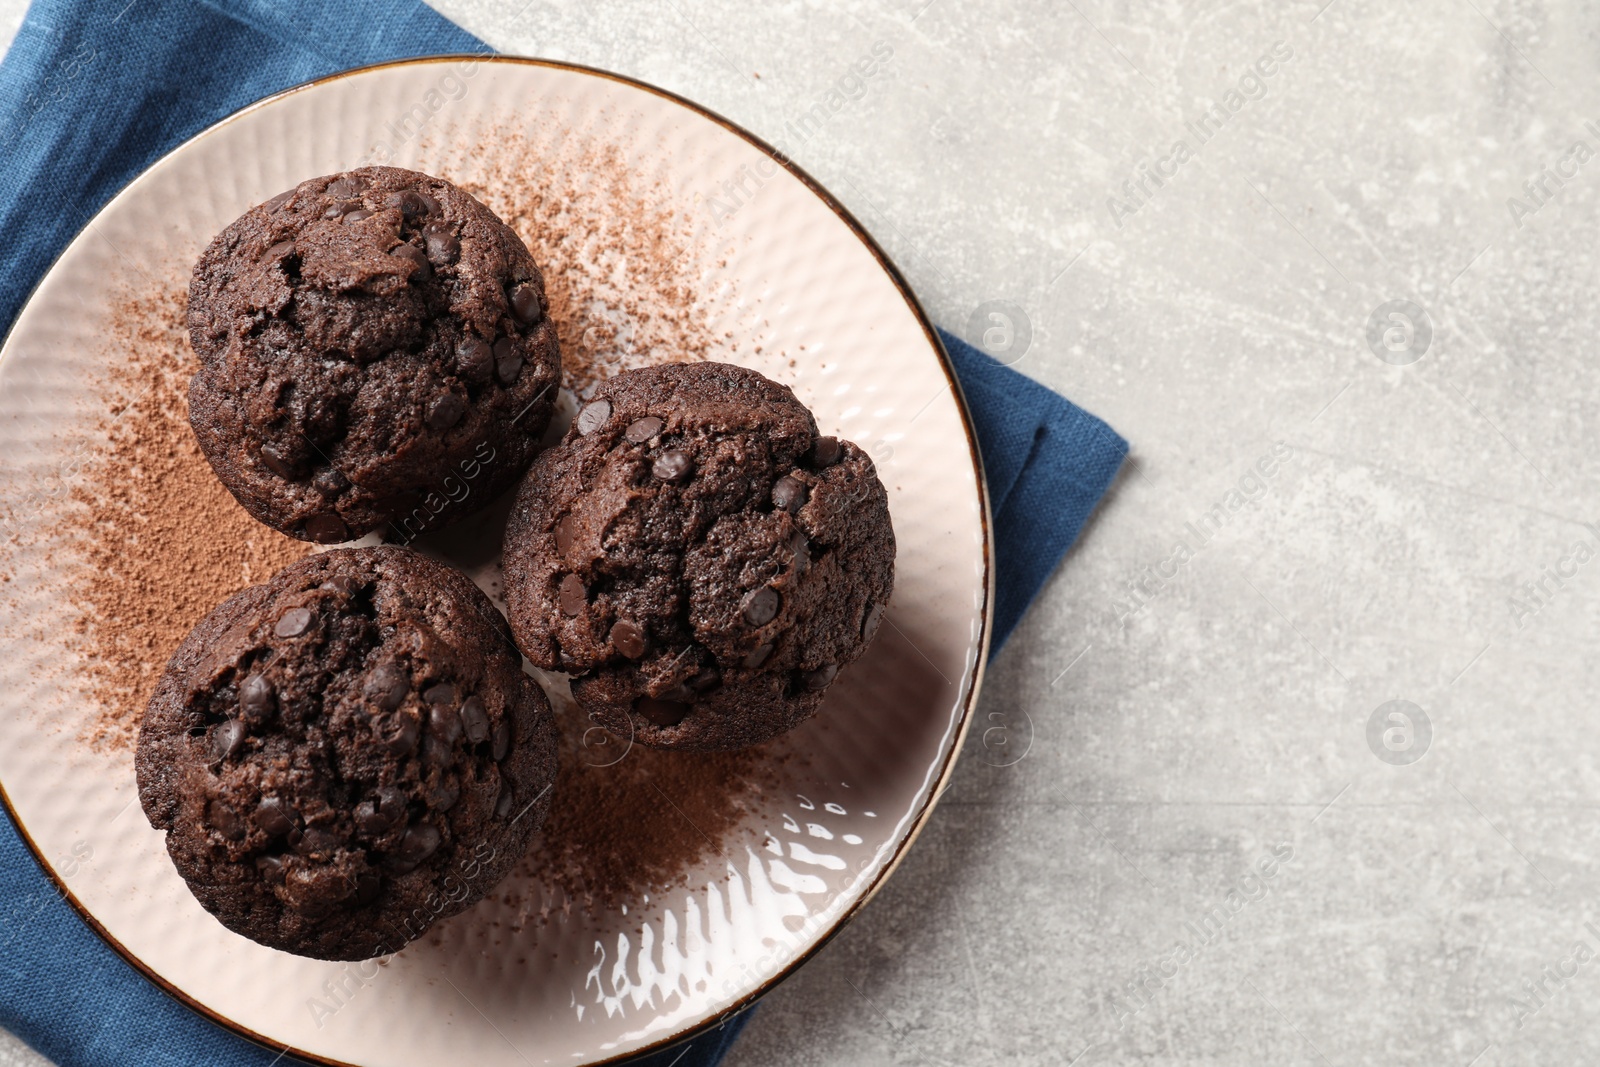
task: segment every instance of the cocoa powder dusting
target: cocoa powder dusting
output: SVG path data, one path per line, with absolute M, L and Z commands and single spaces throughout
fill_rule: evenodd
M 574 910 L 609 911 L 681 885 L 707 860 L 744 863 L 735 831 L 777 795 L 782 779 L 778 771 L 789 759 L 774 752 L 775 744 L 726 753 L 688 753 L 654 750 L 609 738 L 564 699 L 554 703 L 564 743 L 550 816 L 517 872 L 524 877 L 508 884 L 508 905 L 521 906 L 530 919 L 545 920 Z M 519 901 L 517 883 L 540 889 L 537 900 Z
M 630 168 L 620 148 L 563 131 L 557 144 L 509 127 L 496 130 L 493 158 L 472 160 L 483 180 L 462 180 L 461 185 L 500 216 L 526 242 L 544 273 L 551 318 L 557 327 L 566 385 L 581 395 L 620 370 L 662 362 L 723 358 L 739 346 L 711 333 L 706 298 L 699 285 L 709 250 L 677 210 L 669 192 Z
M 88 457 L 68 498 L 75 514 L 74 565 L 67 567 L 68 597 L 74 620 L 66 641 L 81 659 L 89 694 L 98 706 L 85 740 L 115 747 L 132 746 L 144 708 L 167 661 L 191 628 L 220 602 L 246 586 L 259 583 L 310 549 L 252 520 L 219 483 L 199 449 L 187 421 L 187 381 L 196 368 L 185 330 L 185 283 L 176 281 L 122 300 L 109 321 L 106 390 L 117 399 L 95 426 L 107 442 Z

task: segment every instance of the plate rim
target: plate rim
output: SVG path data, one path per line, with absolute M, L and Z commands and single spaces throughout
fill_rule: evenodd
M 911 817 L 910 829 L 873 880 L 840 915 L 787 965 L 714 1016 L 632 1051 L 593 1061 L 587 1067 L 606 1067 L 658 1053 L 698 1038 L 748 1010 L 810 960 L 860 913 L 894 874 L 921 833 L 950 780 L 971 723 L 991 653 L 996 585 L 991 498 L 980 449 L 965 392 L 941 337 L 902 273 L 858 219 L 818 181 L 772 144 L 719 113 L 680 94 L 634 77 L 588 65 L 536 57 L 503 54 L 439 53 L 363 64 L 299 83 L 238 108 L 185 139 L 148 163 L 90 216 L 35 281 L 0 342 L 0 366 L 11 351 L 16 326 L 65 255 L 151 170 L 218 130 L 278 101 L 340 80 L 380 70 L 465 61 L 546 68 L 609 80 L 654 95 L 711 121 L 739 137 L 796 178 L 847 226 L 888 276 L 920 326 L 951 389 L 972 462 L 979 499 L 985 594 L 973 673 L 953 739 L 926 799 Z M 213 1024 L 256 1045 L 324 1067 L 363 1067 L 367 1065 L 325 1057 L 267 1037 L 203 1004 L 168 981 L 112 935 L 67 886 L 32 837 L 0 779 L 0 804 L 58 896 L 67 902 L 87 926 L 121 958 L 166 995 Z

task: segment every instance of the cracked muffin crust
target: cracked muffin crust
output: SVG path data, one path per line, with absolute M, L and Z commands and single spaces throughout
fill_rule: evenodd
M 434 923 L 478 901 L 518 861 L 547 814 L 556 767 L 556 727 L 543 691 L 524 672 L 504 621 L 485 595 L 464 575 L 406 548 L 374 547 L 314 554 L 230 598 L 200 622 L 172 657 L 146 712 L 135 757 L 140 800 L 152 827 L 165 831 L 169 856 L 201 904 L 230 929 L 267 946 L 314 958 L 354 961 L 397 951 Z
M 664 365 L 623 373 L 602 384 L 575 420 L 562 444 L 539 455 L 521 486 L 507 526 L 503 560 L 512 629 L 524 654 L 540 668 L 572 674 L 572 696 L 593 720 L 619 736 L 657 747 L 716 751 L 760 743 L 793 727 L 814 713 L 838 672 L 861 654 L 877 630 L 893 586 L 895 541 L 884 491 L 869 457 L 854 444 L 819 435 L 813 417 L 789 389 L 741 366 L 704 362 Z
M 556 330 L 548 319 L 543 277 L 522 241 L 486 207 L 448 181 L 398 168 L 369 167 L 307 181 L 248 211 L 214 238 L 195 266 L 189 293 L 188 327 L 200 364 L 189 390 L 190 423 L 215 474 L 253 517 L 292 537 L 322 543 L 345 542 L 389 523 L 396 538 L 405 541 L 483 507 L 518 479 L 534 454 L 553 409 L 561 372 Z

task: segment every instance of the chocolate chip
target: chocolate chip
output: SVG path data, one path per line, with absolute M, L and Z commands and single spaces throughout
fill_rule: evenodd
M 461 736 L 463 729 L 461 717 L 453 707 L 445 703 L 432 703 L 429 710 L 429 724 L 432 734 L 448 745 L 452 744 Z
M 364 695 L 382 711 L 392 711 L 402 704 L 410 690 L 409 680 L 404 670 L 392 663 L 385 663 L 378 666 L 367 678 L 364 685 Z
M 324 191 L 327 196 L 347 199 L 357 196 L 367 188 L 367 182 L 362 178 L 349 175 L 343 175 L 330 182 Z
M 658 727 L 668 727 L 676 725 L 686 718 L 692 709 L 689 704 L 681 701 L 664 700 L 646 696 L 637 699 L 634 704 L 634 712 Z
M 862 635 L 864 640 L 870 642 L 874 637 L 879 628 L 883 618 L 884 608 L 883 604 L 874 604 L 867 612 L 863 624 Z
M 575 520 L 570 513 L 562 516 L 556 523 L 554 529 L 554 534 L 556 546 L 559 552 L 564 553 L 570 549 L 573 541 Z
M 534 285 L 525 283 L 516 287 L 511 294 L 510 302 L 513 313 L 523 324 L 531 326 L 540 322 L 544 314 L 539 292 Z
M 288 452 L 279 445 L 273 443 L 269 443 L 262 446 L 259 452 L 260 459 L 272 472 L 283 478 L 293 480 L 297 478 L 298 474 L 296 466 Z
M 834 664 L 828 664 L 814 670 L 801 672 L 800 678 L 803 685 L 807 690 L 814 692 L 823 690 L 833 681 L 838 672 L 838 666 Z
M 605 424 L 611 416 L 612 407 L 609 401 L 602 398 L 593 401 L 585 406 L 577 416 L 576 424 L 580 435 L 586 435 L 590 434 Z
M 559 588 L 559 608 L 566 616 L 578 616 L 587 605 L 587 591 L 581 579 L 576 574 L 568 574 L 563 579 Z
M 689 680 L 689 687 L 698 693 L 705 693 L 718 687 L 721 683 L 721 675 L 719 669 L 715 666 L 708 666 Z
M 319 827 L 306 828 L 295 847 L 297 851 L 303 854 L 321 853 L 326 854 L 334 852 L 346 843 L 343 836 L 327 828 Z
M 773 643 L 769 642 L 758 646 L 743 658 L 742 664 L 744 668 L 755 669 L 760 668 L 770 657 L 774 649 Z
M 456 700 L 456 688 L 452 683 L 442 682 L 429 687 L 422 694 L 424 701 L 430 704 L 442 704 L 454 706 Z
M 246 678 L 239 688 L 238 704 L 241 718 L 257 725 L 265 722 L 272 714 L 276 703 L 274 689 L 263 675 L 253 674 Z
M 282 884 L 286 870 L 285 860 L 279 855 L 263 855 L 255 858 L 255 865 L 262 878 L 272 884 Z
M 373 213 L 363 208 L 358 208 L 347 212 L 342 215 L 341 220 L 345 224 L 351 224 L 359 222 L 371 217 Z
M 493 350 L 496 377 L 503 385 L 512 385 L 517 379 L 524 363 L 524 358 L 518 344 L 510 337 L 503 337 L 495 343 Z
M 296 191 L 294 188 L 275 195 L 265 202 L 262 206 L 264 210 L 270 213 L 275 211 L 289 201 L 294 195 Z
M 788 547 L 791 554 L 791 565 L 796 574 L 803 574 L 810 564 L 810 555 L 811 543 L 803 531 L 795 531 L 791 536 L 788 543 Z
M 434 263 L 441 266 L 455 263 L 460 255 L 460 242 L 447 223 L 433 222 L 424 227 L 423 232 L 427 248 L 427 256 Z
M 399 208 L 406 219 L 410 219 L 437 211 L 437 204 L 429 196 L 416 190 L 406 189 L 389 195 L 384 202 L 386 207 Z
M 401 821 L 406 813 L 406 799 L 403 791 L 391 786 L 379 787 L 374 799 L 366 800 L 356 806 L 355 817 L 358 828 L 371 836 L 379 836 Z
M 341 543 L 350 539 L 348 527 L 341 517 L 335 514 L 317 514 L 306 520 L 304 527 L 305 532 L 315 543 L 330 544 Z
M 263 258 L 270 261 L 280 261 L 294 252 L 295 245 L 293 240 L 282 240 L 268 248 Z
M 488 343 L 476 337 L 469 336 L 458 345 L 456 351 L 456 360 L 458 369 L 463 378 L 478 384 L 486 383 L 493 371 L 494 359 L 492 348 Z
M 356 879 L 354 901 L 359 906 L 364 906 L 375 901 L 381 892 L 383 883 L 380 875 L 372 871 L 363 871 Z
M 386 750 L 396 755 L 407 755 L 415 750 L 421 734 L 421 716 L 413 709 L 401 709 L 377 721 L 377 730 L 381 741 Z
M 439 782 L 427 791 L 426 798 L 429 806 L 434 810 L 441 813 L 451 811 L 459 801 L 461 791 L 459 783 L 452 779 L 447 779 Z
M 643 656 L 647 647 L 646 635 L 643 629 L 634 622 L 624 619 L 616 622 L 610 630 L 610 641 L 619 653 L 628 658 L 636 660 Z
M 322 214 L 322 219 L 329 220 L 339 218 L 349 210 L 349 205 L 337 201 L 328 205 L 324 210 Z
M 211 731 L 210 749 L 213 760 L 224 760 L 235 755 L 245 746 L 245 723 L 235 718 L 223 718 Z
M 394 859 L 407 870 L 413 869 L 435 853 L 443 840 L 438 829 L 427 823 L 417 823 L 408 827 L 401 839 L 394 854 Z
M 445 431 L 456 425 L 466 412 L 466 402 L 454 392 L 445 392 L 434 398 L 427 409 L 426 424 L 435 431 Z
M 268 796 L 261 800 L 254 813 L 254 821 L 259 828 L 271 836 L 279 837 L 287 835 L 295 826 L 289 806 L 278 797 Z
M 431 266 L 424 252 L 415 246 L 408 243 L 403 243 L 391 250 L 390 255 L 413 265 L 415 269 L 410 276 L 411 281 L 425 282 L 431 279 L 432 275 Z
M 326 497 L 336 496 L 344 491 L 350 484 L 347 478 L 338 471 L 330 467 L 321 469 L 312 479 L 312 485 L 315 490 Z
M 744 619 L 749 625 L 759 627 L 767 624 L 777 615 L 781 604 L 781 595 L 769 586 L 764 586 L 748 593 L 741 603 L 740 611 Z
M 298 636 L 306 632 L 311 626 L 313 619 L 313 613 L 306 607 L 293 607 L 284 612 L 275 623 L 274 632 L 279 637 L 289 638 Z
M 480 743 L 489 737 L 489 720 L 482 702 L 475 694 L 467 698 L 460 710 L 460 716 L 465 734 L 471 743 Z
M 359 584 L 353 579 L 345 575 L 335 575 L 323 583 L 319 588 L 328 591 L 335 592 L 347 598 L 356 595 L 360 588 Z
M 798 512 L 808 499 L 809 491 L 805 483 L 786 474 L 775 483 L 771 493 L 772 502 L 777 507 L 792 514 Z
M 510 751 L 512 740 L 512 726 L 508 715 L 494 728 L 491 755 L 496 762 L 503 760 Z
M 694 462 L 688 453 L 680 450 L 667 450 L 657 456 L 652 466 L 652 471 L 655 476 L 665 481 L 676 482 L 688 476 L 694 468 Z
M 638 444 L 647 442 L 659 434 L 664 426 L 663 420 L 657 417 L 650 416 L 632 422 L 626 429 L 624 436 L 629 442 Z
M 499 818 L 505 818 L 510 814 L 514 801 L 514 793 L 510 785 L 504 785 L 494 807 L 494 815 Z
M 407 800 L 405 793 L 397 787 L 391 786 L 382 786 L 375 791 L 380 813 L 385 813 L 394 822 L 398 822 L 404 814 Z
M 247 828 L 234 809 L 227 803 L 219 799 L 213 799 L 206 804 L 205 815 L 207 823 L 227 838 L 233 840 L 240 840 L 247 834 Z
M 818 437 L 809 453 L 808 459 L 811 465 L 817 468 L 825 468 L 833 465 L 839 461 L 843 454 L 843 450 L 837 438 L 829 436 Z
M 671 702 L 692 703 L 696 694 L 685 682 L 679 682 L 662 693 L 659 698 Z
M 429 733 L 423 740 L 423 757 L 426 762 L 434 766 L 441 767 L 449 765 L 452 761 L 452 746 L 436 733 Z
M 378 836 L 387 829 L 389 824 L 385 822 L 378 812 L 377 805 L 371 800 L 358 803 L 354 810 L 353 817 L 358 830 L 371 836 Z

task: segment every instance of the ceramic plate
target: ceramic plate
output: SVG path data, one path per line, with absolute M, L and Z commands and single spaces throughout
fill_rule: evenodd
M 159 161 L 114 199 L 66 250 L 23 310 L 0 355 L 0 568 L 6 579 L 0 621 L 10 651 L 0 668 L 0 781 L 17 824 L 78 909 L 118 952 L 184 1002 L 238 1033 L 316 1061 L 370 1065 L 603 1063 L 683 1039 L 752 1001 L 822 944 L 881 886 L 925 819 L 957 752 L 984 663 L 991 597 L 985 496 L 973 438 L 944 353 L 904 282 L 859 226 L 817 185 L 737 127 L 667 93 L 608 74 L 543 62 L 436 58 L 360 69 L 282 94 L 233 115 Z M 97 714 L 90 667 L 73 632 L 69 523 L 83 524 L 83 456 L 118 446 L 97 418 L 120 401 L 116 317 L 130 293 L 178 287 L 209 238 L 245 209 L 306 178 L 378 161 L 437 173 L 471 188 L 533 239 L 548 274 L 567 272 L 563 347 L 577 394 L 617 368 L 694 354 L 744 364 L 792 386 L 823 429 L 867 447 L 887 487 L 898 544 L 896 592 L 876 642 L 834 685 L 820 714 L 772 748 L 768 787 L 673 885 L 635 885 L 607 905 L 571 906 L 528 871 L 379 966 L 318 962 L 267 949 L 223 929 L 188 894 L 138 807 L 129 746 L 89 742 Z M 479 531 L 429 543 L 497 593 L 497 562 Z M 565 736 L 563 760 L 587 758 L 584 738 Z

